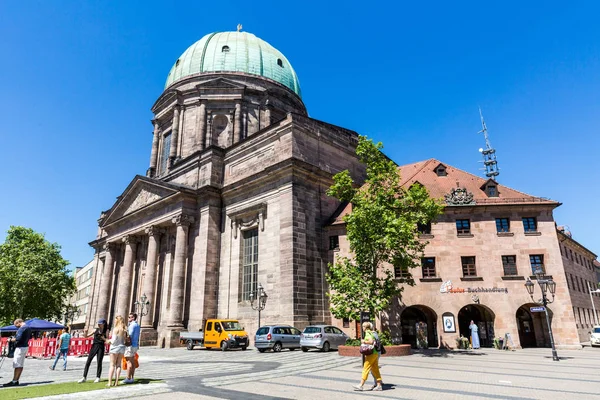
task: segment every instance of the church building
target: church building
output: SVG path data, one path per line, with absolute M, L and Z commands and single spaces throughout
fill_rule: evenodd
M 328 256 L 324 225 L 340 204 L 325 194 L 335 173 L 347 169 L 355 176 L 364 176 L 364 169 L 355 154 L 358 136 L 355 132 L 310 118 L 303 102 L 298 78 L 291 64 L 282 53 L 253 34 L 238 31 L 208 34 L 188 48 L 174 63 L 166 79 L 165 89 L 151 108 L 154 115 L 149 167 L 145 176 L 136 176 L 108 210 L 101 213 L 96 239 L 89 244 L 95 249 L 92 305 L 87 321 L 88 328 L 99 318 L 112 318 L 134 311 L 143 295 L 149 304 L 148 314 L 141 317 L 142 345 L 177 346 L 180 330 L 198 331 L 206 318 L 238 318 L 249 333 L 257 329 L 257 313 L 251 307 L 250 298 L 260 283 L 269 297 L 261 321 L 291 324 L 300 327 L 330 319 L 326 298 L 325 270 Z

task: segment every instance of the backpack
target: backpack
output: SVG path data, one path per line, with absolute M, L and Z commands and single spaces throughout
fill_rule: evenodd
M 375 339 L 374 343 L 374 347 L 378 352 L 379 353 L 383 355 L 384 354 L 386 354 L 386 350 L 381 342 L 380 338 L 379 340 L 379 335 L 377 335 L 377 339 Z

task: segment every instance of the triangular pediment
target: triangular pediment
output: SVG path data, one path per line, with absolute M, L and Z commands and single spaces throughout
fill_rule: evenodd
M 224 89 L 244 89 L 245 86 L 229 79 L 220 77 L 215 79 L 204 82 L 197 85 L 196 86 L 197 89 L 211 89 L 215 88 Z
M 101 224 L 105 226 L 126 216 L 136 213 L 136 212 L 149 207 L 167 198 L 174 196 L 180 192 L 176 186 L 141 176 L 137 176 L 130 184 L 112 207 L 106 214 Z

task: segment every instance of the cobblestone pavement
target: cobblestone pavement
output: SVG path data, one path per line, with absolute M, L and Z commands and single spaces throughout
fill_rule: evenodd
M 559 351 L 560 362 L 552 361 L 550 349 L 528 349 L 510 352 L 487 349 L 464 352 L 444 352 L 432 351 L 407 357 L 381 359 L 385 390 L 381 392 L 353 392 L 351 386 L 359 382 L 361 368 L 359 359 L 339 357 L 336 352 L 324 353 L 312 351 L 307 353 L 287 351 L 261 354 L 254 350 L 222 352 L 215 350 L 154 349 L 142 348 L 140 356 L 141 367 L 136 375 L 143 378 L 160 379 L 165 383 L 127 386 L 94 392 L 94 399 L 130 398 L 135 397 L 157 400 L 214 399 L 310 399 L 321 398 L 356 399 L 364 397 L 375 397 L 387 399 L 430 399 L 440 396 L 449 399 L 600 399 L 600 349 L 585 348 L 579 351 Z M 75 381 L 81 376 L 85 359 L 70 359 L 68 371 L 48 371 L 49 361 L 27 359 L 21 384 Z M 9 381 L 12 373 L 9 359 L 0 370 L 1 381 Z M 63 399 L 84 399 L 90 397 L 90 392 L 59 397 Z M 109 363 L 105 362 L 103 376 L 107 375 Z M 93 363 L 89 373 L 92 378 L 96 368 Z

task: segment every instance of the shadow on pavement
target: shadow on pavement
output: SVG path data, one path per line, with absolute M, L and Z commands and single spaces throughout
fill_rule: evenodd
M 413 355 L 420 355 L 426 357 L 446 358 L 449 356 L 458 356 L 462 355 L 471 356 L 484 356 L 489 354 L 480 350 L 459 350 L 437 349 L 420 349 L 418 350 L 413 350 Z

